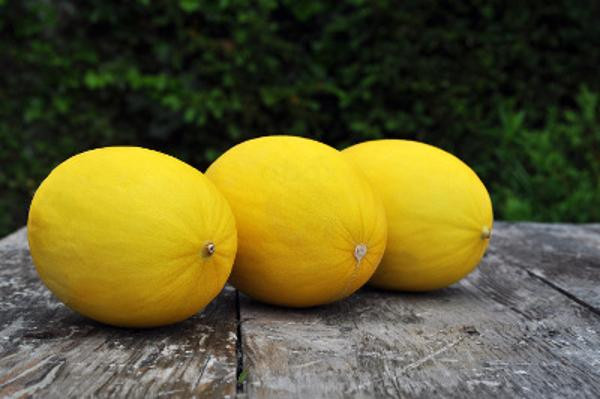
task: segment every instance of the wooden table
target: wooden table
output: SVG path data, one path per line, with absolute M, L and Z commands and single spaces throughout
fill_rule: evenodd
M 496 224 L 490 248 L 479 269 L 459 284 L 435 293 L 411 294 L 379 291 L 366 288 L 348 299 L 329 306 L 303 310 L 286 309 L 259 304 L 229 287 L 202 312 L 178 325 L 150 330 L 133 330 L 108 327 L 81 317 L 59 303 L 39 281 L 29 256 L 24 228 L 0 241 L 0 397 L 26 397 L 57 398 L 90 396 L 107 397 L 295 397 L 299 398 L 374 397 L 522 397 L 527 398 L 600 397 L 600 225 Z

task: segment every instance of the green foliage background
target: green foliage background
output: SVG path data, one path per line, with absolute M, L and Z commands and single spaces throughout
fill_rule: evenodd
M 202 169 L 233 144 L 258 135 L 284 133 L 312 137 L 340 148 L 359 141 L 388 137 L 417 139 L 437 145 L 458 155 L 479 173 L 492 195 L 497 218 L 579 222 L 600 221 L 600 23 L 600 3 L 595 1 L 499 1 L 361 0 L 330 2 L 318 0 L 211 0 L 150 1 L 0 0 L 0 236 L 25 223 L 30 196 L 50 169 L 74 153 L 94 147 L 119 144 L 142 145 L 170 153 Z

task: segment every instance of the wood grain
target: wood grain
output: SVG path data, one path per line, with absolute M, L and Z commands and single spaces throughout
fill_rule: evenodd
M 133 330 L 108 327 L 79 316 L 58 302 L 41 283 L 37 277 L 27 249 L 24 229 L 0 241 L 0 371 L 0 397 L 14 398 L 29 397 L 57 398 L 82 397 L 234 397 L 236 392 L 236 333 L 237 329 L 235 291 L 230 287 L 203 311 L 185 322 L 169 327 L 146 330 Z
M 479 269 L 461 283 L 435 293 L 412 295 L 366 289 L 346 300 L 329 306 L 305 310 L 283 309 L 260 304 L 243 296 L 241 301 L 243 365 L 248 374 L 244 390 L 250 398 L 289 397 L 305 398 L 380 397 L 508 397 L 539 398 L 582 397 L 597 398 L 600 391 L 600 318 L 594 312 L 526 271 L 524 264 L 544 270 L 545 264 L 535 264 L 540 258 L 533 256 L 514 263 L 509 255 L 512 237 L 502 230 L 519 228 L 501 224 L 497 230 L 502 238 L 492 242 L 492 247 Z M 565 250 L 565 265 L 577 250 Z M 496 242 L 502 242 L 501 249 L 496 247 Z M 578 230 L 571 235 L 586 233 Z M 515 235 L 517 241 L 523 236 Z
M 230 287 L 202 312 L 184 323 L 160 329 L 132 330 L 107 327 L 79 316 L 55 300 L 37 278 L 27 249 L 25 228 L 0 241 L 0 397 L 231 397 L 267 398 L 274 397 L 448 397 L 597 398 L 600 391 L 600 315 L 598 311 L 600 292 L 600 225 L 554 225 L 527 223 L 497 223 L 490 249 L 480 268 L 462 282 L 439 292 L 416 295 L 365 289 L 347 300 L 329 306 L 303 310 L 279 308 L 257 303 L 242 295 L 238 305 L 235 291 Z M 236 393 L 236 356 L 243 362 L 237 372 L 247 377 Z
M 494 243 L 496 254 L 512 264 L 519 265 L 529 272 L 559 289 L 571 295 L 594 309 L 600 315 L 600 224 L 579 225 L 528 223 L 499 223 L 499 228 L 495 230 Z

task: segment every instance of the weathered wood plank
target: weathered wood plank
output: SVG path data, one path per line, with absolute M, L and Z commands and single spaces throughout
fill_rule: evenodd
M 328 397 L 359 396 L 453 397 L 472 396 L 561 397 L 565 396 L 596 397 L 600 387 L 600 317 L 595 313 L 598 303 L 598 270 L 600 225 L 577 226 L 498 223 L 492 247 L 480 270 L 458 285 L 434 294 L 410 295 L 366 289 L 346 301 L 319 309 L 295 310 L 264 306 L 242 297 L 241 307 L 244 366 L 249 372 L 245 388 L 248 397 Z M 235 396 L 235 293 L 230 288 L 201 314 L 178 326 L 142 331 L 110 328 L 79 317 L 54 300 L 37 279 L 27 251 L 24 228 L 0 242 L 0 397 L 41 396 L 45 397 L 114 396 Z M 590 304 L 583 307 L 571 299 Z
M 47 398 L 86 397 L 234 397 L 236 390 L 236 332 L 237 328 L 235 291 L 229 288 L 202 312 L 179 325 L 149 330 L 133 330 L 108 327 L 79 316 L 58 302 L 41 283 L 37 277 L 28 252 L 24 229 L 0 241 L 0 358 L 0 397 L 27 397 L 31 396 Z
M 24 227 L 1 239 L 0 240 L 0 250 L 7 249 L 28 249 L 27 235 L 27 231 L 26 227 Z
M 590 306 L 600 313 L 600 224 L 581 225 L 527 223 L 499 223 L 494 235 L 494 247 L 498 256 L 513 264 L 519 265 L 528 271 Z
M 457 285 L 435 293 L 412 295 L 366 289 L 346 300 L 326 307 L 304 310 L 283 309 L 260 304 L 243 296 L 240 303 L 243 358 L 243 364 L 248 373 L 244 389 L 250 398 L 283 397 L 433 397 L 520 397 L 535 398 L 584 397 L 597 398 L 600 391 L 600 317 L 526 271 L 521 264 L 516 265 L 503 254 L 511 249 L 508 243 L 498 250 L 492 240 L 492 247 L 479 270 Z

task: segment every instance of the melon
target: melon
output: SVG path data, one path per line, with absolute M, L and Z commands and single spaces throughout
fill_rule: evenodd
M 492 229 L 493 215 L 490 197 L 484 185 L 473 170 L 458 158 L 438 148 L 414 141 L 400 140 L 377 140 L 357 144 L 342 151 L 346 158 L 362 171 L 381 196 L 386 210 L 388 225 L 388 240 L 386 252 L 378 269 L 369 283 L 380 288 L 408 291 L 425 291 L 439 289 L 457 282 L 473 270 L 480 261 L 488 245 Z
M 221 290 L 229 277 L 236 251 L 237 239 L 234 218 L 228 203 L 209 180 L 199 171 L 183 162 L 162 153 L 137 147 L 109 147 L 88 151 L 74 156 L 57 166 L 41 184 L 33 197 L 28 217 L 28 237 L 32 258 L 41 280 L 64 304 L 85 316 L 107 324 L 130 327 L 152 327 L 178 322 L 191 316 L 207 305 Z
M 272 304 L 293 307 L 307 307 L 325 304 L 347 297 L 368 281 L 377 267 L 385 249 L 387 231 L 385 213 L 382 202 L 363 175 L 335 149 L 313 140 L 288 136 L 267 136 L 243 142 L 228 150 L 209 167 L 206 174 L 229 201 L 237 222 L 239 248 L 230 280 L 240 291 L 257 300 Z

